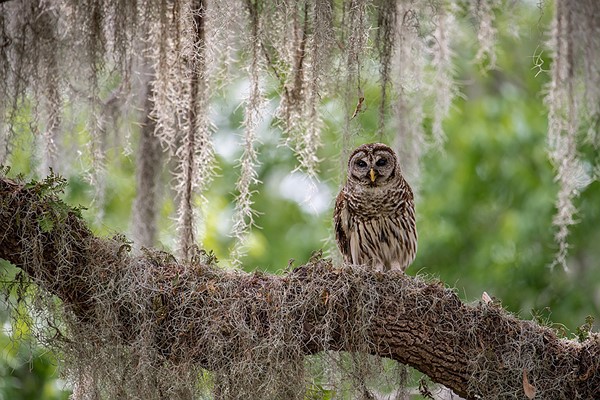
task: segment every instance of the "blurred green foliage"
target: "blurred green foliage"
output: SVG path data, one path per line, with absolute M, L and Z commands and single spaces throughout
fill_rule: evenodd
M 57 378 L 57 361 L 56 356 L 36 343 L 32 337 L 30 319 L 22 303 L 17 305 L 16 294 L 3 288 L 3 295 L 0 299 L 0 368 L 0 400 L 67 400 L 71 392 L 63 381 Z M 16 269 L 11 267 L 6 261 L 0 259 L 0 285 L 15 279 Z M 13 310 L 13 315 L 8 315 L 9 303 L 18 310 Z
M 61 380 L 57 380 L 57 370 L 55 357 L 29 340 L 17 341 L 11 339 L 3 333 L 0 337 L 0 355 L 1 359 L 0 366 L 0 400 L 15 400 L 19 399 L 28 400 L 64 400 L 68 399 L 70 392 Z
M 545 148 L 547 124 L 543 93 L 549 75 L 534 68 L 533 57 L 539 55 L 546 68 L 550 62 L 541 50 L 550 14 L 526 3 L 508 19 L 498 16 L 497 68 L 487 72 L 473 62 L 476 49 L 475 35 L 467 23 L 454 48 L 457 76 L 461 94 L 444 124 L 447 140 L 443 151 L 432 150 L 423 158 L 417 208 L 419 236 L 418 257 L 407 273 L 434 275 L 453 287 L 465 301 L 476 301 L 484 291 L 500 300 L 505 307 L 524 318 L 535 318 L 545 323 L 563 324 L 572 339 L 588 315 L 598 316 L 600 307 L 600 228 L 600 183 L 594 182 L 585 189 L 577 200 L 579 222 L 571 232 L 570 271 L 550 268 L 555 250 L 553 220 L 557 187 Z M 339 99 L 326 98 L 323 105 L 324 145 L 318 153 L 322 160 L 319 181 L 312 181 L 300 172 L 290 173 L 298 165 L 293 152 L 281 144 L 284 139 L 279 129 L 266 123 L 261 128 L 259 179 L 262 183 L 254 196 L 257 227 L 251 232 L 244 264 L 249 271 L 258 268 L 272 272 L 282 271 L 293 257 L 298 265 L 306 262 L 313 251 L 322 248 L 335 255 L 331 221 L 333 202 L 341 183 L 340 157 L 343 110 Z M 234 242 L 230 235 L 238 157 L 241 153 L 241 132 L 240 83 L 218 99 L 212 118 L 218 128 L 215 137 L 218 171 L 201 208 L 204 248 L 213 250 L 224 266 Z M 99 209 L 91 196 L 92 191 L 77 163 L 85 164 L 85 160 L 74 160 L 65 197 L 68 203 L 90 207 L 82 213 L 98 235 L 128 231 L 131 207 L 135 193 L 135 157 L 123 155 L 113 149 L 109 155 L 106 201 L 101 205 L 103 218 L 98 221 Z M 52 356 L 26 342 L 15 342 L 8 337 L 12 329 L 7 314 L 0 309 L 0 322 L 5 323 L 0 338 L 0 399 L 65 398 L 65 394 L 48 378 L 56 372 Z M 351 140 L 356 144 L 377 140 L 377 86 L 366 87 L 365 95 L 370 106 L 352 122 L 360 134 Z M 160 247 L 168 250 L 174 247 L 173 194 L 165 183 L 160 221 Z M 33 168 L 32 139 L 25 133 L 19 139 L 11 160 L 13 172 L 30 175 Z M 584 146 L 582 150 L 592 164 L 598 164 L 598 153 Z M 276 105 L 272 101 L 266 114 L 272 113 Z M 12 269 L 4 264 L 4 279 Z M 169 181 L 165 165 L 165 182 Z

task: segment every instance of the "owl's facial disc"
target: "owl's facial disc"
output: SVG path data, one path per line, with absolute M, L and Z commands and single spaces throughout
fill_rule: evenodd
M 366 144 L 359 147 L 352 153 L 348 165 L 348 179 L 355 184 L 368 188 L 383 187 L 394 181 L 397 174 L 397 159 L 393 150 L 385 145 L 377 143 Z
M 377 150 L 373 153 L 360 151 L 352 157 L 349 167 L 349 178 L 363 186 L 374 187 L 385 185 L 389 179 L 393 174 L 395 166 L 394 155 L 386 151 L 381 150 Z

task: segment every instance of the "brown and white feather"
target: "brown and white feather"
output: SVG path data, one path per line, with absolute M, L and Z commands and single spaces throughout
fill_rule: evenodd
M 368 265 L 383 272 L 391 269 L 404 271 L 415 258 L 417 249 L 417 235 L 413 194 L 411 188 L 402 176 L 396 154 L 386 145 L 376 143 L 361 146 L 352 153 L 349 162 L 348 179 L 345 185 L 337 196 L 334 214 L 334 221 L 337 243 L 346 264 Z M 385 158 L 387 163 L 394 164 L 381 167 L 377 164 L 381 158 Z

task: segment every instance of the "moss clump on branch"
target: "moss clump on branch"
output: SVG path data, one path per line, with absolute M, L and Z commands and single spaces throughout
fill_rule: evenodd
M 552 329 L 516 319 L 495 303 L 463 304 L 454 291 L 441 284 L 396 273 L 379 273 L 359 266 L 337 267 L 329 261 L 318 258 L 282 276 L 221 270 L 210 255 L 196 249 L 190 263 L 181 263 L 168 253 L 147 249 L 139 256 L 129 254 L 130 243 L 120 235 L 107 239 L 95 238 L 75 210 L 66 211 L 56 192 L 61 190 L 60 179 L 52 177 L 43 182 L 26 185 L 4 178 L 0 179 L 0 257 L 10 261 L 27 273 L 31 281 L 19 280 L 17 287 L 33 282 L 39 289 L 29 307 L 44 319 L 36 332 L 44 343 L 61 354 L 68 377 L 76 381 L 75 394 L 95 393 L 107 398 L 134 398 L 143 393 L 145 398 L 189 398 L 195 395 L 213 395 L 218 398 L 302 398 L 331 390 L 366 399 L 384 386 L 400 397 L 404 368 L 396 365 L 390 374 L 386 358 L 411 365 L 466 398 L 523 398 L 525 377 L 540 398 L 598 398 L 600 394 L 600 338 L 592 332 L 584 342 L 560 338 Z M 380 377 L 389 377 L 391 381 L 383 384 Z M 337 352 L 348 351 L 348 355 L 337 356 Z

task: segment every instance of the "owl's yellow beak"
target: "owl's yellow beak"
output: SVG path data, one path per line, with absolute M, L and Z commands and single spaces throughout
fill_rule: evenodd
M 375 173 L 373 169 L 374 168 L 371 168 L 370 173 L 370 178 L 372 182 L 375 182 Z

